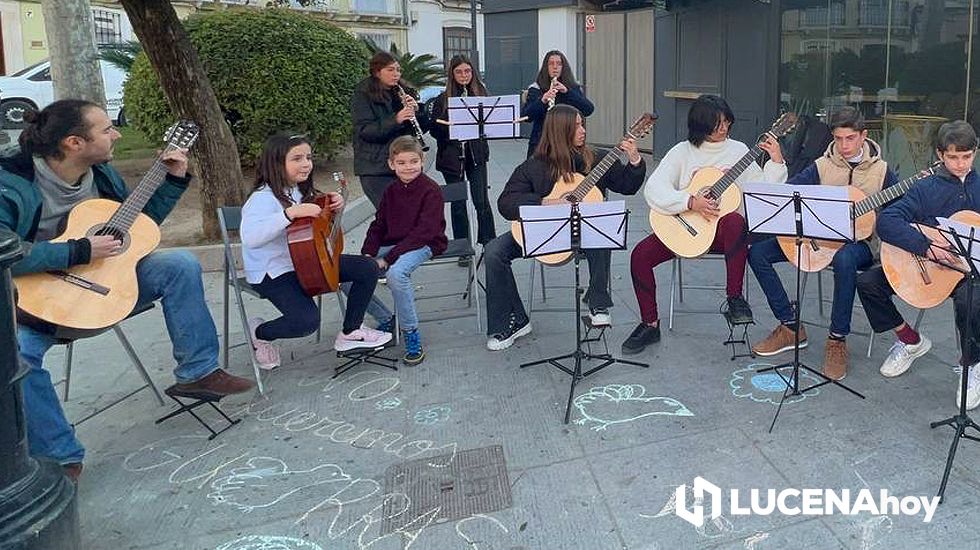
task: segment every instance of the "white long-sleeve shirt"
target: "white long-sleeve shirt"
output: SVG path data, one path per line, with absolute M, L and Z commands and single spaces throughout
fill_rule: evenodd
M 254 284 L 261 282 L 267 274 L 270 278 L 274 278 L 295 270 L 289 251 L 286 230 L 290 223 L 284 213 L 284 208 L 268 186 L 264 186 L 251 194 L 243 207 L 240 231 L 244 269 L 247 283 Z M 297 187 L 292 187 L 289 194 L 294 204 L 301 202 L 302 197 Z
M 689 195 L 687 191 L 691 178 L 697 170 L 706 167 L 713 167 L 725 170 L 735 165 L 748 151 L 748 147 L 742 142 L 730 138 L 722 142 L 704 142 L 698 148 L 686 140 L 677 144 L 669 150 L 649 177 L 645 184 L 643 193 L 647 203 L 651 209 L 663 214 L 677 214 L 687 210 Z M 764 169 L 760 169 L 757 163 L 752 162 L 744 172 L 735 180 L 736 185 L 753 182 L 784 183 L 787 177 L 787 169 L 785 164 L 778 164 L 770 160 L 765 165 Z

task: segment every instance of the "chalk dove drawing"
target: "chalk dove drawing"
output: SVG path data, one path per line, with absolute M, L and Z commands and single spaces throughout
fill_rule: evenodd
M 575 398 L 573 403 L 582 416 L 574 422 L 581 425 L 594 422 L 592 429 L 598 431 L 606 430 L 611 425 L 627 423 L 646 417 L 655 416 L 695 416 L 683 403 L 672 398 L 655 396 L 647 397 L 645 387 L 638 384 L 619 385 L 612 384 L 601 387 L 595 387 Z

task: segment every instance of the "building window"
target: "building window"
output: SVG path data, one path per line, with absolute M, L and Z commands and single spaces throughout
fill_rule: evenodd
M 375 44 L 379 50 L 386 51 L 390 51 L 390 47 L 392 43 L 392 35 L 387 33 L 380 33 L 358 32 L 356 34 L 358 38 L 369 40 Z
M 845 22 L 845 8 L 843 0 L 830 3 L 829 7 L 825 6 L 809 7 L 803 10 L 801 24 L 802 27 L 818 27 L 837 26 L 843 26 Z
M 121 24 L 121 15 L 117 12 L 98 9 L 92 9 L 94 23 L 95 39 L 97 44 L 117 44 L 123 42 Z
M 353 8 L 355 13 L 376 13 L 380 14 L 385 13 L 389 13 L 387 9 L 387 0 L 353 0 Z
M 891 4 L 892 15 L 892 26 L 904 26 L 908 25 L 909 19 L 909 4 L 908 0 L 891 1 L 887 0 L 861 0 L 859 7 L 859 26 L 884 27 L 888 26 L 889 4 Z
M 461 54 L 469 57 L 472 49 L 472 34 L 470 29 L 465 27 L 447 27 L 443 29 L 443 56 L 444 63 L 448 65 L 453 56 Z

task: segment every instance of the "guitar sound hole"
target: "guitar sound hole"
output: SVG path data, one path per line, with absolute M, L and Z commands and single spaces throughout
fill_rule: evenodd
M 90 228 L 86 233 L 86 237 L 109 235 L 114 237 L 122 242 L 122 248 L 120 253 L 127 251 L 131 244 L 131 237 L 129 233 L 114 227 L 110 227 L 105 224 L 100 224 Z

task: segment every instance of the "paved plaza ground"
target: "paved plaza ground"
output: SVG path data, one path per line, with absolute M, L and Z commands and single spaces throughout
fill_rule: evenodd
M 415 549 L 892 548 L 977 548 L 980 542 L 975 524 L 980 510 L 980 447 L 966 440 L 960 447 L 945 500 L 928 524 L 920 515 L 732 515 L 727 505 L 727 489 L 844 489 L 905 496 L 932 496 L 937 491 L 952 433 L 948 428 L 931 430 L 928 423 L 954 414 L 956 348 L 950 304 L 925 313 L 923 330 L 936 344 L 905 376 L 886 381 L 876 370 L 893 342 L 890 335 L 878 336 L 867 359 L 867 335 L 851 335 L 851 368 L 845 382 L 867 397 L 861 400 L 838 388 L 826 387 L 786 403 L 772 433 L 768 432 L 781 392 L 777 379 L 754 369 L 788 358 L 730 360 L 722 315 L 679 313 L 661 341 L 633 359 L 650 363 L 649 369 L 615 364 L 581 382 L 567 426 L 562 421 L 571 378 L 549 365 L 520 369 L 519 364 L 574 349 L 574 313 L 532 312 L 533 333 L 505 352 L 490 352 L 475 318 L 422 324 L 427 360 L 416 368 L 359 367 L 331 381 L 338 360 L 330 348 L 341 319 L 334 297 L 324 299 L 323 342 L 309 338 L 283 343 L 284 366 L 266 375 L 267 393 L 224 400 L 222 409 L 243 421 L 212 441 L 187 414 L 156 426 L 153 420 L 167 412 L 145 391 L 77 427 L 88 453 L 78 498 L 86 549 Z M 77 343 L 68 415 L 74 419 L 138 386 L 141 382 L 112 333 Z M 159 308 L 124 323 L 125 329 L 160 388 L 172 384 L 170 346 Z M 605 334 L 613 354 L 639 320 L 625 252 L 613 253 L 613 328 Z M 525 142 L 497 142 L 493 147 L 490 177 L 494 197 L 525 152 Z M 571 266 L 547 269 L 547 304 L 535 284 L 534 308 L 571 306 Z M 414 279 L 422 294 L 462 287 L 466 270 L 453 265 L 422 269 Z M 722 261 L 684 261 L 686 284 L 712 284 L 724 281 Z M 766 336 L 774 321 L 751 273 L 748 294 L 758 324 L 749 329 L 754 341 Z M 710 499 L 696 500 L 690 486 L 698 475 L 726 492 L 721 515 L 712 519 Z M 684 484 L 687 508 L 703 503 L 708 520 L 698 528 L 675 515 L 675 489 Z M 631 197 L 630 248 L 649 233 L 642 197 Z M 683 306 L 716 310 L 725 296 L 717 291 L 688 291 Z M 220 330 L 222 310 L 221 273 L 207 273 L 208 300 Z M 826 329 L 809 327 L 811 344 L 801 358 L 819 369 Z M 671 265 L 657 268 L 661 313 L 666 319 Z M 422 302 L 420 315 L 466 305 L 456 298 Z M 513 266 L 527 303 L 531 263 L 520 259 Z M 231 350 L 231 371 L 250 376 L 246 350 Z M 812 277 L 803 317 L 820 323 Z M 245 307 L 256 315 L 274 315 L 271 305 L 249 298 Z M 47 366 L 60 379 L 64 349 L 50 353 Z M 367 225 L 347 233 L 350 248 L 358 251 Z M 867 332 L 866 315 L 855 305 L 853 330 Z M 242 326 L 233 310 L 231 338 L 242 342 Z M 218 424 L 215 413 L 201 408 L 201 415 Z M 825 292 L 830 297 L 831 277 L 824 276 Z M 780 268 L 789 286 L 791 269 Z

